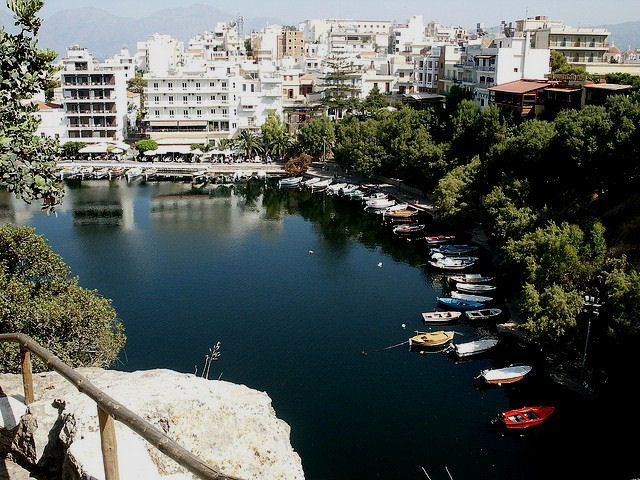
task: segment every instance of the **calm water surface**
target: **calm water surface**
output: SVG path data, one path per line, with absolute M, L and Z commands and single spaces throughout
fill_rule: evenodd
M 47 217 L 0 194 L 0 221 L 36 226 L 80 278 L 82 284 L 112 299 L 129 337 L 118 368 L 125 370 L 168 368 L 184 372 L 201 371 L 205 353 L 220 340 L 223 357 L 213 365 L 211 376 L 268 392 L 278 416 L 291 426 L 291 443 L 301 456 L 307 479 L 424 479 L 423 466 L 433 480 L 448 479 L 446 465 L 455 479 L 630 478 L 638 473 L 635 442 L 625 442 L 628 424 L 618 422 L 608 403 L 584 403 L 550 385 L 541 373 L 512 388 L 480 388 L 474 378 L 481 369 L 536 359 L 506 343 L 490 356 L 457 363 L 443 354 L 418 355 L 403 347 L 381 350 L 405 341 L 413 330 L 423 329 L 419 313 L 435 308 L 435 297 L 442 292 L 442 277 L 425 269 L 425 248 L 397 240 L 377 216 L 363 213 L 359 203 L 300 192 L 287 192 L 257 184 L 197 193 L 186 184 L 106 182 L 96 181 L 69 185 L 65 204 L 56 217 Z M 545 425 L 523 436 L 506 434 L 490 422 L 499 411 L 537 403 L 554 404 L 559 410 Z M 457 325 L 458 342 L 476 339 L 482 332 L 468 325 Z

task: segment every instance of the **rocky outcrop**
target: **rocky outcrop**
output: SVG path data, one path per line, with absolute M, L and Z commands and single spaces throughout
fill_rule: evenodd
M 295 480 L 304 478 L 300 459 L 290 446 L 290 427 L 276 417 L 268 394 L 224 381 L 215 381 L 167 370 L 154 370 L 129 373 L 97 369 L 77 369 L 81 374 L 118 401 L 144 418 L 203 460 L 226 474 L 248 479 Z M 8 398 L 0 398 L 4 421 L 0 426 L 0 449 L 25 463 L 44 469 L 60 472 L 63 479 L 103 479 L 103 472 L 96 404 L 55 373 L 34 375 L 36 401 L 25 410 L 23 404 L 21 376 L 0 374 L 0 385 Z M 123 425 L 116 422 L 116 431 L 121 479 L 192 479 L 190 474 Z

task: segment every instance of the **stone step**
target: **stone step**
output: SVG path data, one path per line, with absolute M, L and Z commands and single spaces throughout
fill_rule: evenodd
M 5 458 L 0 458 L 0 480 L 30 480 L 35 479 L 28 470 L 26 470 L 17 464 Z

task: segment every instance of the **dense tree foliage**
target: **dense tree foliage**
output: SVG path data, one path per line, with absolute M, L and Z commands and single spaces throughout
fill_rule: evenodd
M 42 200 L 44 209 L 51 209 L 62 200 L 63 191 L 56 178 L 53 160 L 59 155 L 58 141 L 34 136 L 39 122 L 33 114 L 38 108 L 30 104 L 23 104 L 23 100 L 32 98 L 35 94 L 44 91 L 51 85 L 54 68 L 51 63 L 56 57 L 55 52 L 38 50 L 36 39 L 41 22 L 37 14 L 43 4 L 42 0 L 11 0 L 6 3 L 14 13 L 17 27 L 21 29 L 20 33 L 11 35 L 0 27 L 0 119 L 0 187 L 11 191 L 19 198 L 27 202 Z
M 273 112 L 270 111 L 264 123 L 261 127 L 262 141 L 266 152 L 278 159 L 284 159 L 292 149 L 292 142 L 287 127 L 277 115 Z
M 312 120 L 302 126 L 299 131 L 297 137 L 298 148 L 315 158 L 322 158 L 326 160 L 326 157 L 330 156 L 335 142 L 335 127 L 333 122 L 328 117 L 324 116 Z
M 34 234 L 33 228 L 8 226 L 0 227 L 0 331 L 26 333 L 47 348 L 71 366 L 95 366 L 106 367 L 113 363 L 125 342 L 123 329 L 109 300 L 99 296 L 96 292 L 79 287 L 77 278 L 70 277 L 70 271 L 60 257 L 51 251 L 44 238 Z M 20 367 L 18 346 L 9 344 L 0 344 L 0 370 L 18 372 Z M 41 363 L 35 362 L 37 370 L 47 369 Z
M 294 176 L 296 175 L 300 175 L 306 172 L 311 165 L 312 159 L 310 155 L 304 153 L 293 157 L 288 160 L 284 167 L 285 171 L 290 175 Z
M 138 141 L 135 145 L 135 148 L 141 153 L 143 153 L 147 151 L 153 151 L 158 149 L 158 144 L 155 140 L 151 140 L 147 139 L 148 140 L 142 140 Z

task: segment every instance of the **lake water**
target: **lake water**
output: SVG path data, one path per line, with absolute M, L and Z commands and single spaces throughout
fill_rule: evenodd
M 34 226 L 71 267 L 83 284 L 112 299 L 129 337 L 119 370 L 168 368 L 184 372 L 201 372 L 205 354 L 218 340 L 223 357 L 212 365 L 211 376 L 268 392 L 278 416 L 291 425 L 291 440 L 309 479 L 424 479 L 423 466 L 433 480 L 448 479 L 445 465 L 455 479 L 630 478 L 640 471 L 635 455 L 637 442 L 624 440 L 639 424 L 632 411 L 635 396 L 586 403 L 551 385 L 539 370 L 522 383 L 506 388 L 482 388 L 474 378 L 484 368 L 505 366 L 513 362 L 536 361 L 534 356 L 506 342 L 490 355 L 457 363 L 443 353 L 420 355 L 403 346 L 386 350 L 381 349 L 406 341 L 415 329 L 425 330 L 419 313 L 432 310 L 443 287 L 443 276 L 425 269 L 426 247 L 398 240 L 378 216 L 365 213 L 358 202 L 295 191 L 283 191 L 257 183 L 197 193 L 188 184 L 90 181 L 69 185 L 64 205 L 56 217 L 48 217 L 0 193 L 0 221 Z M 558 409 L 545 425 L 523 435 L 506 433 L 491 422 L 498 412 L 528 404 L 554 404 Z M 471 325 L 455 325 L 459 343 L 477 338 L 483 333 Z

